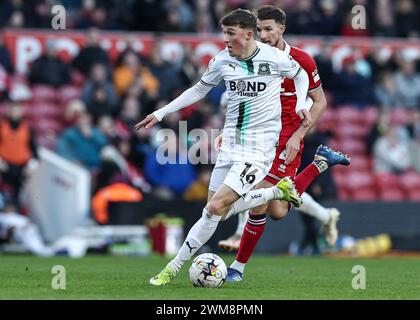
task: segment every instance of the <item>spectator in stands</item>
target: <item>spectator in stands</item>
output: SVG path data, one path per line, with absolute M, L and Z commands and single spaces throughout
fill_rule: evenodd
M 92 116 L 87 113 L 81 113 L 79 116 L 75 125 L 65 130 L 58 139 L 57 146 L 57 153 L 67 159 L 76 162 L 90 170 L 97 170 L 100 163 L 100 152 L 103 147 L 107 145 L 107 141 L 103 134 L 98 129 L 92 125 Z
M 320 49 L 321 51 L 317 54 L 314 57 L 317 67 L 320 76 L 322 80 L 322 84 L 324 89 L 330 91 L 333 86 L 334 79 L 334 75 L 333 68 L 331 60 L 331 49 L 325 44 L 321 44 Z
M 120 62 L 114 73 L 114 85 L 119 96 L 123 96 L 133 86 L 139 86 L 147 93 L 149 97 L 154 98 L 156 97 L 159 89 L 159 81 L 143 63 L 136 52 L 130 49 L 121 54 L 120 58 Z
M 379 36 L 392 37 L 396 35 L 395 19 L 394 17 L 392 0 L 377 0 L 374 4 L 373 14 L 374 18 L 372 22 L 373 26 L 374 35 Z
M 148 31 L 155 31 L 159 30 L 161 24 L 165 16 L 165 12 L 162 1 L 154 0 L 135 0 L 132 7 L 133 17 L 131 24 L 131 29 L 135 30 Z
M 377 122 L 373 125 L 369 133 L 366 138 L 367 146 L 367 152 L 369 155 L 373 155 L 373 148 L 375 144 L 379 137 L 383 136 L 389 130 L 390 124 L 390 111 L 386 109 L 382 109 L 380 112 Z
M 212 169 L 205 165 L 198 166 L 197 178 L 188 188 L 184 194 L 184 199 L 188 201 L 207 201 L 208 193 L 208 188 L 210 180 Z
M 7 73 L 9 74 L 13 73 L 13 65 L 11 59 L 10 54 L 7 48 L 4 43 L 4 39 L 2 34 L 0 34 L 0 65 L 2 65 Z
M 13 103 L 8 106 L 7 119 L 0 119 L 0 166 L 3 173 L 4 182 L 12 187 L 12 193 L 15 198 L 18 195 L 24 178 L 24 170 L 28 164 L 31 166 L 36 165 L 38 157 L 36 144 L 35 141 L 35 135 L 30 126 L 28 121 L 24 117 L 22 104 Z
M 191 8 L 187 2 L 183 0 L 169 0 L 164 4 L 164 8 L 168 11 L 167 12 L 173 11 L 177 12 L 180 18 L 180 31 L 185 32 L 192 31 L 192 27 L 194 20 L 194 13 L 191 9 Z
M 406 108 L 411 108 L 411 109 L 420 107 L 419 100 L 420 102 L 420 74 L 416 71 L 415 64 L 415 60 L 409 60 L 402 58 L 400 68 L 395 75 L 395 80 L 397 99 L 397 105 Z
M 374 171 L 377 173 L 392 173 L 399 174 L 405 172 L 411 165 L 409 153 L 409 145 L 408 140 L 404 138 L 399 127 L 391 124 L 389 128 L 385 131 L 384 135 L 379 137 L 375 143 L 373 148 L 374 164 Z
M 313 5 L 312 1 L 308 0 L 298 0 L 297 4 L 294 10 L 288 14 L 288 29 L 290 34 L 302 34 L 306 35 L 315 34 L 319 34 L 320 30 L 319 28 L 319 24 L 322 18 L 320 14 Z
M 58 57 L 58 53 L 57 49 L 56 44 L 53 40 L 49 40 L 46 44 L 45 52 L 38 58 L 33 62 L 29 75 L 29 79 L 32 84 L 43 84 L 52 86 L 57 87 L 70 83 L 70 70 L 69 66 Z
M 116 128 L 118 136 L 128 139 L 132 137 L 134 129 L 134 125 L 138 122 L 141 117 L 141 107 L 139 102 L 136 98 L 132 97 L 127 97 L 122 103 L 122 107 L 118 118 L 116 122 Z
M 117 134 L 117 130 L 115 124 L 115 120 L 109 115 L 104 115 L 99 117 L 97 122 L 97 126 L 100 131 L 106 138 L 108 142 L 112 143 L 118 138 Z
M 342 18 L 339 12 L 339 5 L 336 1 L 330 0 L 321 0 L 319 4 L 321 11 L 321 18 L 319 24 L 319 34 L 326 35 L 338 35 L 341 25 Z
M 181 163 L 180 159 L 187 158 L 187 154 L 182 153 L 182 150 L 178 150 L 178 143 L 179 139 L 173 134 L 168 134 L 166 143 L 162 145 L 154 152 L 149 155 L 145 162 L 144 173 L 147 180 L 157 189 L 163 189 L 165 193 L 167 193 L 169 197 L 182 196 L 185 192 L 190 184 L 196 179 L 195 169 L 187 159 L 187 163 Z
M 372 91 L 372 83 L 370 78 L 360 75 L 356 70 L 355 63 L 356 65 L 356 58 L 352 55 L 343 59 L 342 66 L 342 70 L 335 76 L 334 89 L 334 102 L 337 104 L 354 104 L 358 106 L 363 107 L 374 102 Z
M 6 70 L 2 64 L 0 64 L 0 102 L 7 100 L 9 98 L 10 82 L 10 78 Z
M 83 89 L 82 95 L 82 99 L 87 103 L 89 103 L 92 96 L 93 88 L 96 86 L 102 86 L 106 94 L 107 99 L 110 105 L 114 106 L 118 103 L 118 99 L 111 81 L 108 80 L 107 73 L 107 66 L 101 63 L 94 63 L 91 69 L 86 83 Z
M 122 173 L 117 165 L 111 162 L 104 162 L 102 165 L 102 170 L 97 177 L 101 180 L 101 185 L 95 193 L 91 201 L 93 214 L 96 221 L 101 224 L 107 224 L 109 219 L 108 208 L 109 202 L 140 202 L 143 198 L 142 193 L 130 185 L 127 178 Z
M 420 19 L 419 14 L 415 5 L 412 0 L 401 0 L 396 2 L 396 22 L 397 36 L 402 37 L 412 37 L 419 36 L 420 23 Z M 418 6 L 418 1 L 416 5 Z
M 150 69 L 153 74 L 159 81 L 159 97 L 162 99 L 170 99 L 174 91 L 178 88 L 183 86 L 182 79 L 180 72 L 171 64 L 167 62 L 163 59 L 162 52 L 162 45 L 158 42 L 156 42 L 151 57 Z
M 106 66 L 102 64 L 93 64 L 88 81 L 83 89 L 82 100 L 86 103 L 89 113 L 94 117 L 94 123 L 96 123 L 98 118 L 103 115 L 117 114 L 118 99 L 111 82 L 107 80 L 107 75 Z
M 65 114 L 64 118 L 67 126 L 73 125 L 76 121 L 81 113 L 87 112 L 87 108 L 85 104 L 82 100 L 76 99 L 70 100 L 66 107 Z
M 110 73 L 110 63 L 107 52 L 101 48 L 99 42 L 100 34 L 97 29 L 91 28 L 88 33 L 87 43 L 85 47 L 81 49 L 79 53 L 76 57 L 73 62 L 73 66 L 87 77 L 89 74 L 91 69 L 94 64 L 101 64 L 107 66 L 107 72 Z
M 384 109 L 390 110 L 398 105 L 398 100 L 394 76 L 388 72 L 383 72 L 379 77 L 379 82 L 375 84 L 375 97 L 380 107 Z
M 409 149 L 411 161 L 412 166 L 416 171 L 420 173 L 420 109 L 417 109 L 412 115 L 409 120 L 407 127 L 411 140 L 409 144 Z

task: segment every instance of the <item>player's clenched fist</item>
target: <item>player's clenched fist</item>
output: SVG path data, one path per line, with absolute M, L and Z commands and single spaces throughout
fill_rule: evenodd
M 145 119 L 135 125 L 135 129 L 138 130 L 144 127 L 147 128 L 149 128 L 153 126 L 160 121 L 152 114 L 149 114 Z

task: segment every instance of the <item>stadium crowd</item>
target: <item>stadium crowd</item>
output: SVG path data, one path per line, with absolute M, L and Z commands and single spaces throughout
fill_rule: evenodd
M 62 0 L 62 4 L 69 10 L 68 26 L 87 30 L 88 43 L 69 64 L 58 57 L 54 41 L 49 41 L 43 54 L 32 63 L 29 73 L 23 78 L 17 77 L 7 48 L 0 40 L 0 163 L 1 201 L 10 198 L 16 200 L 20 186 L 37 159 L 36 145 L 41 145 L 52 149 L 62 156 L 83 166 L 91 172 L 94 182 L 92 190 L 94 216 L 99 223 L 108 222 L 102 203 L 112 200 L 140 200 L 143 193 L 150 193 L 164 199 L 183 197 L 188 200 L 206 200 L 211 165 L 178 164 L 158 164 L 155 154 L 158 147 L 157 131 L 163 127 L 179 133 L 179 120 L 188 119 L 188 128 L 221 129 L 224 113 L 220 98 L 224 90 L 223 84 L 214 89 L 207 99 L 167 117 L 156 127 L 146 131 L 134 131 L 134 123 L 165 104 L 198 80 L 204 69 L 192 51 L 187 50 L 183 64 L 174 64 L 164 59 L 159 34 L 150 57 L 141 56 L 129 45 L 114 62 L 99 44 L 99 33 L 103 30 L 114 30 L 212 33 L 218 30 L 217 21 L 225 12 L 237 7 L 254 7 L 274 1 L 184 1 L 180 0 L 154 1 L 71 1 Z M 380 200 L 420 200 L 420 90 L 420 57 L 398 51 L 386 59 L 375 49 L 365 56 L 354 53 L 344 58 L 339 69 L 332 65 L 330 47 L 326 46 L 315 58 L 328 99 L 328 110 L 316 129 L 327 137 L 328 142 L 353 156 L 351 174 L 338 168 L 333 171 L 339 199 Z M 288 15 L 288 34 L 419 37 L 419 20 L 413 1 L 329 1 L 284 0 L 273 2 L 284 7 Z M 50 28 L 50 1 L 39 1 L 0 0 L 0 27 Z M 347 27 L 346 14 L 355 3 L 365 5 L 373 23 L 362 34 Z M 183 135 L 168 141 L 170 155 L 184 150 L 176 145 L 190 146 L 193 142 Z M 19 90 L 10 91 L 14 81 L 19 81 Z M 54 119 L 47 124 L 38 117 Z M 208 141 L 207 149 L 212 150 L 212 142 Z
M 211 0 L 127 0 L 123 1 L 111 0 L 63 0 L 59 1 L 39 0 L 28 1 L 18 0 L 1 0 L 0 5 L 0 27 L 31 28 L 50 28 L 50 20 L 51 6 L 55 4 L 61 4 L 67 9 L 67 27 L 74 29 L 86 29 L 93 27 L 105 30 L 119 30 L 175 32 L 212 33 L 220 30 L 219 23 L 220 18 L 228 12 L 239 7 L 253 9 L 261 5 L 270 4 L 283 8 L 288 14 L 288 34 L 349 36 L 353 35 L 399 37 L 412 37 L 419 36 L 420 9 L 415 0 L 377 0 L 373 1 L 361 0 Z M 350 21 L 351 15 L 351 10 L 354 5 L 361 5 L 366 8 L 368 26 L 366 30 L 352 30 Z

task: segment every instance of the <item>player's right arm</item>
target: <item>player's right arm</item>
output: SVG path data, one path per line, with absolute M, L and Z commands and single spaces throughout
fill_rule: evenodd
M 222 78 L 220 70 L 218 66 L 217 56 L 211 60 L 206 71 L 201 78 L 200 81 L 190 88 L 185 91 L 179 96 L 171 102 L 162 108 L 150 114 L 143 120 L 135 125 L 135 129 L 139 131 L 142 127 L 149 128 L 159 122 L 168 114 L 184 108 L 204 98 L 211 89 L 217 86 Z

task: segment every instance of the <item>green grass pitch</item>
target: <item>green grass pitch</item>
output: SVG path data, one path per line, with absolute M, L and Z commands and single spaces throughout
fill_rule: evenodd
M 170 285 L 162 287 L 153 287 L 148 284 L 149 278 L 159 272 L 169 259 L 155 256 L 147 257 L 90 256 L 80 259 L 58 258 L 40 258 L 29 256 L 3 255 L 0 259 L 0 299 L 144 299 L 165 300 L 192 299 L 203 300 L 226 299 L 348 299 L 420 299 L 420 258 L 387 258 L 365 259 L 337 258 L 296 258 L 284 256 L 254 256 L 248 264 L 244 281 L 240 283 L 226 283 L 222 288 L 196 288 L 191 285 L 188 276 L 188 264 Z M 363 265 L 366 271 L 366 289 L 353 290 L 351 281 L 355 275 L 351 272 L 354 265 Z M 52 289 L 52 280 L 55 275 L 51 272 L 54 265 L 61 265 L 65 267 L 66 275 L 66 290 Z M 224 255 L 223 259 L 229 264 L 235 257 L 231 255 Z

